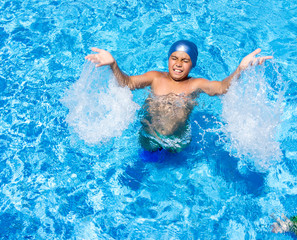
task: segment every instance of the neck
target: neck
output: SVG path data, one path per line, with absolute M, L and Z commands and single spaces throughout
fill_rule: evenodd
M 172 77 L 169 73 L 168 71 L 167 76 L 167 77 L 171 80 L 175 82 L 182 82 L 187 80 L 191 78 L 192 77 L 187 76 L 181 79 L 176 79 L 172 78 Z

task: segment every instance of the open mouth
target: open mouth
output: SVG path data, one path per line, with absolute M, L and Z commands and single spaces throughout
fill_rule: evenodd
M 174 72 L 178 73 L 182 73 L 183 71 L 179 69 L 173 69 Z

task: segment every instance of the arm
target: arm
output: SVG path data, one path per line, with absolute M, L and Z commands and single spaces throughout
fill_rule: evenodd
M 122 71 L 120 69 L 116 61 L 111 54 L 107 51 L 100 49 L 96 48 L 92 48 L 92 51 L 97 52 L 96 54 L 90 54 L 84 58 L 96 64 L 95 66 L 98 67 L 108 65 L 110 66 L 112 70 L 114 75 L 121 86 L 127 86 L 132 90 L 145 87 L 151 85 L 156 73 L 155 71 L 145 73 L 145 74 L 137 76 L 129 76 Z
M 196 84 L 195 85 L 195 90 L 196 90 L 200 89 L 206 93 L 211 96 L 216 95 L 220 95 L 225 94 L 228 90 L 232 82 L 232 81 L 236 80 L 240 77 L 241 73 L 251 65 L 255 65 L 255 64 L 259 65 L 263 64 L 266 60 L 274 58 L 271 56 L 259 57 L 255 58 L 255 56 L 261 52 L 261 49 L 258 49 L 243 58 L 241 62 L 237 68 L 232 74 L 221 81 L 208 81 L 210 80 L 199 78 L 201 79 L 195 79 Z

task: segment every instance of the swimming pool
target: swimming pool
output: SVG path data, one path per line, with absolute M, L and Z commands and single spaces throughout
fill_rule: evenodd
M 279 216 L 283 213 L 288 216 L 296 215 L 297 174 L 296 127 L 296 97 L 297 1 L 178 1 L 5 1 L 0 2 L 0 20 L 0 154 L 0 239 L 262 239 L 294 239 L 293 235 L 275 234 L 271 232 L 272 214 Z M 182 38 L 192 40 L 198 45 L 199 53 L 197 67 L 192 71 L 192 75 L 221 80 L 233 71 L 244 56 L 258 47 L 262 48 L 263 54 L 274 54 L 274 60 L 257 69 L 252 69 L 222 98 L 201 95 L 191 118 L 193 137 L 191 145 L 184 151 L 178 154 L 162 153 L 162 163 L 145 162 L 141 159 L 137 133 L 140 126 L 138 112 L 149 90 L 138 90 L 133 93 L 115 86 L 107 69 L 97 70 L 92 74 L 101 80 L 88 88 L 74 85 L 90 79 L 82 76 L 85 55 L 90 54 L 90 47 L 96 46 L 112 52 L 123 70 L 131 75 L 143 73 L 148 70 L 166 70 L 167 52 L 171 43 Z M 91 129 L 78 128 L 84 123 L 93 123 L 92 117 L 103 113 L 112 113 L 108 127 L 102 129 L 96 124 L 99 140 Z M 79 119 L 69 118 L 71 112 L 61 100 L 66 97 L 77 108 L 85 110 Z M 100 94 L 106 97 L 106 101 L 114 100 L 110 106 L 99 101 L 90 102 Z M 127 111 L 116 111 L 116 106 L 124 100 L 128 101 L 121 106 Z

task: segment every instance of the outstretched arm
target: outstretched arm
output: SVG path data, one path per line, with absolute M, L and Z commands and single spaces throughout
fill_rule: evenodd
M 152 84 L 153 76 L 152 72 L 149 72 L 145 74 L 138 76 L 129 76 L 122 71 L 120 69 L 116 61 L 112 55 L 107 51 L 93 47 L 92 51 L 96 52 L 95 54 L 91 54 L 86 56 L 85 59 L 86 59 L 96 64 L 95 66 L 98 67 L 108 65 L 110 66 L 112 70 L 114 75 L 121 86 L 127 86 L 132 90 L 136 89 L 137 88 L 143 88 Z
M 240 77 L 241 73 L 251 65 L 255 65 L 255 64 L 259 65 L 263 64 L 266 60 L 274 58 L 272 56 L 256 57 L 255 56 L 261 52 L 261 49 L 257 49 L 242 59 L 241 63 L 239 65 L 235 71 L 229 76 L 222 81 L 210 81 L 206 79 L 196 79 L 196 86 L 199 90 L 200 89 L 209 95 L 213 96 L 214 95 L 220 95 L 225 94 L 228 90 L 232 82 Z
M 110 66 L 116 78 L 121 86 L 129 86 L 130 78 L 130 77 L 120 70 L 113 56 L 107 51 L 93 47 L 92 50 L 92 51 L 96 52 L 95 54 L 91 54 L 86 56 L 85 59 L 86 59 L 97 65 L 94 66 L 98 67 L 108 65 Z

